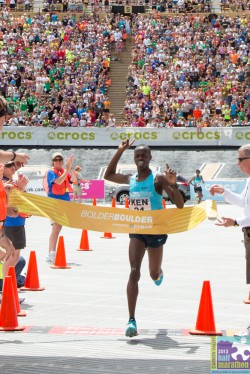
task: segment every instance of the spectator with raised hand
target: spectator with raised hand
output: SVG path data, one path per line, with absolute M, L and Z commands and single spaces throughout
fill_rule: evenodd
M 74 160 L 74 156 L 72 155 L 66 160 L 65 165 L 65 170 L 63 167 L 64 159 L 63 155 L 59 152 L 55 152 L 52 156 L 52 168 L 48 171 L 46 176 L 47 184 L 48 197 L 51 198 L 67 201 L 70 201 L 70 197 L 69 192 L 72 192 L 70 171 Z M 52 227 L 52 231 L 49 240 L 49 251 L 45 261 L 49 262 L 54 263 L 56 251 L 57 243 L 60 232 L 63 226 L 55 222 L 51 222 Z

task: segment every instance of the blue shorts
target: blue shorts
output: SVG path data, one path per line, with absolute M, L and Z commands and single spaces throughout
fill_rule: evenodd
M 130 239 L 133 238 L 135 238 L 141 241 L 145 244 L 145 248 L 156 248 L 161 246 L 165 244 L 168 237 L 168 235 L 152 235 L 134 234 L 129 234 Z
M 194 191 L 197 192 L 202 192 L 202 188 L 200 187 L 194 187 Z

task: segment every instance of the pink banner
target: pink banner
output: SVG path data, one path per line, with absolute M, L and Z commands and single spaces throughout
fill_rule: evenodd
M 82 195 L 82 199 L 91 199 L 95 197 L 95 198 L 100 199 L 104 199 L 105 195 L 104 188 L 104 180 L 83 180 L 81 181 Z M 70 198 L 74 197 L 73 196 L 73 193 L 70 193 Z

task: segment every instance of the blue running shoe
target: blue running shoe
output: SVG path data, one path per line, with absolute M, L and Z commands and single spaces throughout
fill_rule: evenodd
M 162 271 L 161 272 L 159 277 L 156 281 L 155 279 L 154 282 L 157 286 L 160 286 L 163 280 L 164 275 Z
M 125 335 L 130 338 L 138 335 L 137 331 L 137 327 L 136 322 L 135 320 L 130 319 L 128 323 L 126 328 Z

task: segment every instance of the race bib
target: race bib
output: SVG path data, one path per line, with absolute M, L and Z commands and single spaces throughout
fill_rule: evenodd
M 148 197 L 139 198 L 135 197 L 131 197 L 130 200 L 130 209 L 135 210 L 151 210 L 151 207 L 150 198 Z

